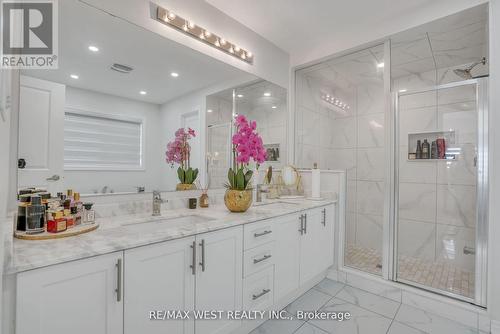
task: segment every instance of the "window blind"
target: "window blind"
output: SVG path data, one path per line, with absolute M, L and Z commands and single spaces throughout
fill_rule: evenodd
M 136 121 L 124 120 L 118 117 L 97 115 L 70 111 L 66 111 L 64 121 L 64 163 L 65 169 L 70 170 L 88 169 L 97 170 L 124 170 L 143 169 L 142 134 L 142 121 Z

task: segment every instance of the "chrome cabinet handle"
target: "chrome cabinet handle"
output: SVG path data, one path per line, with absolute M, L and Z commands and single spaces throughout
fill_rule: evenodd
M 270 230 L 266 230 L 260 233 L 254 233 L 254 237 L 256 238 L 272 233 L 272 231 Z
M 253 263 L 256 264 L 266 260 L 272 257 L 272 255 L 268 254 L 270 255 L 264 255 L 262 258 L 256 259 L 253 260 Z
M 307 234 L 307 214 L 304 214 L 304 234 Z
M 325 227 L 326 225 L 326 208 L 322 210 L 323 215 L 323 219 L 322 223 Z
M 116 265 L 115 265 L 117 269 L 117 286 L 115 290 L 117 296 L 116 298 L 117 302 L 121 302 L 122 296 L 122 260 L 120 257 L 117 261 Z
M 205 241 L 203 238 L 202 240 L 199 244 L 199 245 L 201 248 L 201 262 L 199 264 L 201 267 L 203 273 L 205 270 L 206 265 L 205 262 Z
M 60 180 L 60 176 L 55 174 L 48 178 L 45 179 L 48 181 L 56 181 Z
M 193 241 L 192 245 L 189 247 L 192 248 L 192 264 L 190 266 L 193 275 L 196 275 L 196 241 Z
M 252 296 L 252 300 L 255 300 L 265 295 L 271 291 L 270 289 L 263 289 L 262 292 L 256 295 L 254 293 Z

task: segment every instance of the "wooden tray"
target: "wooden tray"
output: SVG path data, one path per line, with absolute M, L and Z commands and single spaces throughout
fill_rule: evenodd
M 76 226 L 65 231 L 64 232 L 54 233 L 45 232 L 37 234 L 28 234 L 23 231 L 14 231 L 14 237 L 19 239 L 30 240 L 41 240 L 56 239 L 74 236 L 85 233 L 95 230 L 99 227 L 99 224 L 95 223 L 91 224 L 88 224 Z

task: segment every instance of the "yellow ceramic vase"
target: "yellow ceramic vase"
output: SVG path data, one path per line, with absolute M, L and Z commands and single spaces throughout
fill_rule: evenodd
M 237 190 L 227 189 L 225 193 L 224 200 L 226 207 L 232 212 L 244 212 L 248 210 L 252 203 L 253 198 L 253 194 L 252 190 Z
M 177 183 L 176 189 L 177 191 L 194 190 L 196 189 L 196 185 L 194 184 L 189 184 L 179 183 L 178 185 Z

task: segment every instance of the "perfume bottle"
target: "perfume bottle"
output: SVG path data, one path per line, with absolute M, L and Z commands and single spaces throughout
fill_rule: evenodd
M 431 146 L 431 159 L 438 159 L 438 150 L 437 143 L 436 141 L 432 141 Z
M 75 192 L 73 196 L 74 196 L 74 200 L 73 205 L 71 209 L 75 220 L 75 225 L 79 225 L 83 223 L 83 204 L 80 200 L 80 193 L 76 192 Z
M 83 220 L 85 224 L 90 224 L 95 222 L 95 211 L 92 209 L 93 203 L 85 203 L 83 204 L 84 210 L 84 218 Z
M 32 195 L 30 204 L 26 206 L 26 234 L 34 234 L 41 233 L 45 231 L 45 207 L 42 203 L 42 198 L 38 195 Z

